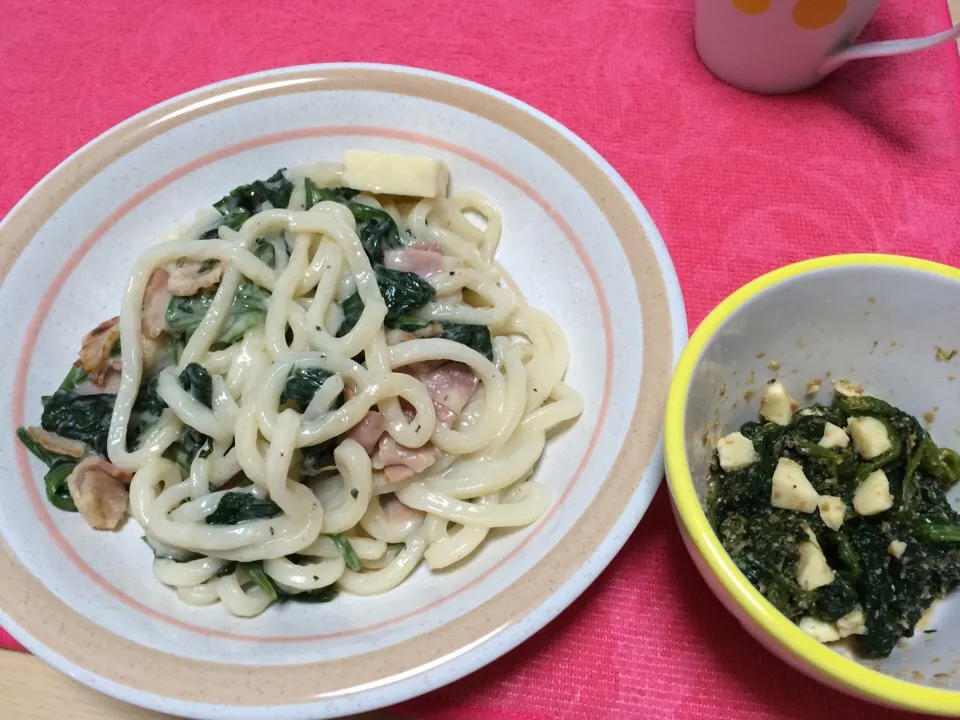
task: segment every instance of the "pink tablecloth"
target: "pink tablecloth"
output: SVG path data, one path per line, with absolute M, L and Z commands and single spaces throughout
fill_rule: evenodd
M 0 0 L 0 213 L 4 213 L 53 166 L 85 142 L 130 115 L 175 94 L 240 74 L 294 64 L 351 60 L 406 64 L 457 74 L 498 88 L 538 107 L 577 132 L 612 162 L 649 208 L 674 257 L 693 326 L 733 288 L 767 270 L 804 257 L 851 250 L 908 253 L 957 265 L 960 260 L 960 63 L 953 45 L 911 57 L 850 65 L 816 91 L 790 98 L 757 98 L 717 83 L 699 64 L 692 45 L 692 0 L 639 0 L 454 3 L 446 0 L 334 3 L 281 2 L 235 3 L 142 0 L 136 3 Z M 636 534 L 592 588 L 554 623 L 498 663 L 401 709 L 425 718 L 502 720 L 659 718 L 908 717 L 868 707 L 797 675 L 748 638 L 702 583 L 681 544 L 662 489 Z M 944 1 L 888 0 L 866 35 L 872 38 L 935 32 L 949 25 Z

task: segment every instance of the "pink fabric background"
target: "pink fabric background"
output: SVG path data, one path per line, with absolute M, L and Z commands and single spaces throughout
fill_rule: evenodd
M 399 3 L 220 2 L 168 0 L 60 2 L 0 0 L 0 214 L 5 213 L 42 176 L 79 146 L 132 114 L 183 91 L 244 73 L 303 63 L 354 60 L 415 65 L 459 75 L 495 87 L 534 105 L 582 135 L 620 171 L 650 210 L 674 256 L 693 328 L 730 290 L 770 269 L 802 258 L 841 251 L 881 251 L 911 254 L 953 264 L 960 262 L 960 65 L 955 45 L 904 58 L 849 65 L 817 90 L 789 98 L 754 98 L 716 82 L 697 61 L 692 42 L 692 0 L 527 1 L 491 0 L 482 4 L 424 0 Z M 546 718 L 726 718 L 911 717 L 856 702 L 797 675 L 747 636 L 707 590 L 684 551 L 662 488 L 639 529 L 603 576 L 553 624 L 498 662 L 453 685 L 401 707 L 404 712 L 431 719 L 538 720 Z M 944 1 L 888 0 L 866 34 L 870 38 L 932 33 L 949 25 Z

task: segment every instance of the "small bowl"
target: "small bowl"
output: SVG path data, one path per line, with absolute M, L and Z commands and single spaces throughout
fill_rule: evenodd
M 847 649 L 825 646 L 808 637 L 760 594 L 734 564 L 708 522 L 703 508 L 708 470 L 716 439 L 759 417 L 760 392 L 766 383 L 777 377 L 801 404 L 831 401 L 833 380 L 849 379 L 926 422 L 935 441 L 943 447 L 960 447 L 960 355 L 946 359 L 960 344 L 960 327 L 954 322 L 960 302 L 960 270 L 911 258 L 880 255 L 839 255 L 812 260 L 781 268 L 748 284 L 723 301 L 697 328 L 680 360 L 671 387 L 665 421 L 665 449 L 668 480 L 677 521 L 687 548 L 709 587 L 757 640 L 790 665 L 834 688 L 879 704 L 938 714 L 960 715 L 960 626 L 960 593 L 951 594 L 921 620 L 921 629 L 934 629 L 935 633 L 918 632 L 884 660 L 860 659 Z M 820 378 L 821 390 L 805 396 L 808 384 Z

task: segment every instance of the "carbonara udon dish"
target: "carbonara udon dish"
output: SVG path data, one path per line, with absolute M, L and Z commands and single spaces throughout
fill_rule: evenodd
M 552 500 L 547 485 L 530 478 L 551 431 L 581 414 L 581 397 L 563 381 L 569 358 L 565 338 L 555 321 L 506 286 L 494 261 L 502 225 L 497 207 L 475 192 L 448 195 L 448 169 L 440 161 L 357 150 L 346 152 L 342 161 L 287 170 L 236 188 L 190 224 L 141 254 L 129 277 L 119 314 L 83 336 L 79 357 L 58 389 L 43 398 L 39 426 L 18 429 L 20 439 L 46 466 L 46 496 L 57 509 L 78 512 L 92 529 L 113 530 L 131 515 L 153 553 L 153 576 L 189 605 L 221 604 L 234 615 L 255 616 L 274 602 L 326 602 L 342 591 L 363 596 L 384 593 L 402 582 L 423 559 L 432 570 L 453 566 L 477 551 L 492 529 L 526 526 L 542 516 Z

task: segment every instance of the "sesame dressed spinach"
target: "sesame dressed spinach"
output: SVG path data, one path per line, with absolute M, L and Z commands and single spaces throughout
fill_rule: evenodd
M 724 470 L 715 453 L 708 484 L 707 515 L 721 542 L 748 580 L 779 610 L 795 623 L 807 618 L 833 624 L 852 614 L 862 617 L 862 624 L 852 636 L 861 653 L 871 657 L 888 657 L 900 639 L 911 637 L 924 610 L 960 585 L 960 516 L 948 503 L 945 493 L 960 480 L 960 457 L 952 450 L 939 448 L 916 418 L 874 397 L 846 397 L 838 395 L 830 405 L 815 405 L 795 413 L 788 425 L 748 421 L 738 431 L 752 443 L 757 459 L 743 468 Z M 846 505 L 839 528 L 826 525 L 821 505 L 811 513 L 772 506 L 773 475 L 782 457 L 796 462 L 820 498 L 833 495 Z M 891 446 L 876 457 L 865 459 L 855 443 L 827 448 L 820 444 L 827 423 L 847 429 L 849 419 L 867 417 L 881 421 Z M 812 589 L 804 589 L 798 578 L 802 543 L 810 541 L 812 533 L 832 573 L 832 580 Z M 853 497 L 869 475 L 882 470 L 893 503 L 888 508 L 859 514 Z

